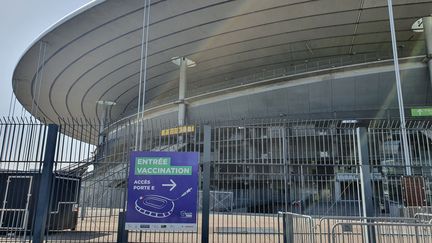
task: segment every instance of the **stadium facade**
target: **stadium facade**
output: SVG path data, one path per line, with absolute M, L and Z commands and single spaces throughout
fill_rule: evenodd
M 399 111 L 387 5 L 386 1 L 358 0 L 291 1 L 281 0 L 263 1 L 257 0 L 227 1 L 217 0 L 151 1 L 151 6 L 144 6 L 142 1 L 105 1 L 71 17 L 47 32 L 27 50 L 16 67 L 13 78 L 14 91 L 21 104 L 33 115 L 49 123 L 68 118 L 89 122 L 100 121 L 100 136 L 86 137 L 79 133 L 71 133 L 75 138 L 98 145 L 94 162 L 96 174 L 86 180 L 96 181 L 117 176 L 109 186 L 104 184 L 89 193 L 96 193 L 103 187 L 124 188 L 125 176 L 123 172 L 128 151 L 138 149 L 135 142 L 138 135 L 137 124 L 144 126 L 144 135 L 138 138 L 145 145 L 140 149 L 177 151 L 194 150 L 202 151 L 202 124 L 212 124 L 212 189 L 217 197 L 231 198 L 228 203 L 213 205 L 213 211 L 227 211 L 273 213 L 289 205 L 299 208 L 297 212 L 315 215 L 360 215 L 359 174 L 357 134 L 353 130 L 359 126 L 369 127 L 371 162 L 376 168 L 372 170 L 376 214 L 400 216 L 399 207 L 431 206 L 432 195 L 428 189 L 421 195 L 426 204 L 408 203 L 402 193 L 404 182 L 399 177 L 417 175 L 420 187 L 429 188 L 431 154 L 429 149 L 432 139 L 426 117 L 420 122 L 425 131 L 409 133 L 412 169 L 408 174 L 403 157 L 400 132 L 390 132 L 398 129 Z M 394 2 L 395 23 L 405 112 L 409 120 L 413 109 L 432 106 L 432 97 L 430 55 L 432 48 L 431 18 L 432 2 L 428 0 L 400 0 Z M 138 101 L 145 96 L 144 115 L 139 114 Z M 113 190 L 109 198 L 122 198 L 123 192 Z M 417 129 L 420 123 L 411 122 L 409 129 Z M 145 80 L 145 95 L 139 92 Z M 116 199 L 114 204 L 121 205 L 124 199 Z M 419 28 L 415 23 L 420 18 L 423 23 Z M 96 202 L 100 206 L 107 206 L 102 202 Z

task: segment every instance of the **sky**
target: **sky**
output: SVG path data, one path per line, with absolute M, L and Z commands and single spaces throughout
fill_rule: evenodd
M 0 2 L 0 96 L 0 118 L 9 115 L 9 110 L 12 91 L 12 77 L 14 69 L 21 57 L 27 49 L 34 41 L 42 33 L 61 19 L 83 6 L 94 0 L 4 0 Z M 24 115 L 22 112 L 22 107 L 16 101 L 15 110 L 11 115 L 18 116 Z

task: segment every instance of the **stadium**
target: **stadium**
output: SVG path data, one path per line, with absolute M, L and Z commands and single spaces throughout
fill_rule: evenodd
M 168 151 L 197 151 L 204 155 L 206 140 L 210 146 L 210 210 L 214 220 L 209 233 L 216 243 L 224 233 L 232 241 L 237 230 L 239 234 L 262 234 L 269 241 L 279 239 L 278 233 L 265 227 L 277 224 L 280 211 L 317 217 L 377 217 L 412 218 L 421 213 L 430 214 L 432 169 L 431 156 L 432 136 L 429 110 L 432 105 L 431 57 L 432 47 L 432 2 L 428 0 L 399 0 L 393 2 L 393 19 L 389 18 L 388 1 L 356 0 L 293 0 L 289 1 L 229 0 L 155 0 L 151 1 L 104 1 L 69 16 L 39 37 L 26 51 L 15 68 L 12 83 L 15 95 L 28 112 L 44 123 L 65 123 L 62 133 L 82 143 L 94 145 L 94 152 L 85 160 L 68 162 L 68 171 L 84 170 L 91 165 L 95 169 L 82 175 L 80 207 L 122 209 L 124 205 L 129 152 L 135 150 Z M 248 223 L 255 216 L 270 217 L 271 223 Z M 245 219 L 229 219 L 230 224 L 218 223 L 225 215 L 239 215 Z M 370 168 L 365 178 L 361 162 L 367 155 Z M 395 27 L 395 38 L 392 42 L 391 24 Z M 373 198 L 369 204 L 362 199 Z M 210 133 L 205 134 L 206 127 L 210 127 Z M 399 74 L 401 95 L 398 89 Z

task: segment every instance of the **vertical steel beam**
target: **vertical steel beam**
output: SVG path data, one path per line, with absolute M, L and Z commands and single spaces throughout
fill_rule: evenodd
M 291 214 L 283 214 L 283 243 L 294 243 L 294 226 L 293 215 Z
M 290 191 L 291 185 L 291 171 L 290 160 L 288 150 L 289 146 L 288 141 L 289 143 L 288 136 L 288 128 L 286 124 L 285 125 L 282 131 L 282 143 L 283 141 L 282 148 L 282 153 L 284 164 L 284 195 L 285 193 L 284 200 L 285 201 L 284 208 L 285 212 L 291 212 L 292 208 L 291 207 L 291 196 L 290 198 L 291 189 Z
M 104 132 L 106 124 L 106 120 L 108 107 L 106 105 L 102 105 L 104 106 L 104 110 L 103 117 L 100 124 L 99 129 L 98 144 L 99 148 L 101 148 L 99 151 L 103 151 L 101 152 L 105 153 L 104 149 L 102 149 L 102 145 L 103 145 L 105 139 L 104 136 Z M 99 153 L 98 153 L 102 158 L 103 154 Z
M 203 168 L 203 174 L 202 178 L 203 182 L 202 195 L 202 222 L 201 243 L 209 243 L 209 225 L 210 203 L 210 178 L 211 172 L 210 174 L 211 165 L 210 167 L 211 159 L 211 126 L 205 124 L 204 129 L 204 141 L 203 162 L 202 160 Z
M 125 228 L 126 217 L 126 213 L 124 210 L 123 212 L 119 212 L 118 220 L 117 239 L 117 243 L 127 243 L 128 241 L 128 232 Z
M 396 38 L 394 20 L 393 11 L 392 0 L 387 0 L 389 17 L 392 45 L 394 68 L 396 80 L 397 93 L 399 109 L 400 117 L 400 125 L 402 136 L 402 141 L 404 154 L 405 166 L 405 170 L 407 175 L 412 175 L 411 168 L 410 155 L 409 151 L 407 134 L 406 131 L 405 116 L 403 96 L 402 91 L 400 73 L 400 69 L 398 59 L 397 42 Z
M 287 134 L 288 130 L 286 123 L 282 131 L 282 140 L 283 142 L 282 147 L 283 151 L 284 171 L 284 190 L 285 212 L 292 212 L 290 192 L 291 184 L 292 180 L 291 179 L 291 172 L 290 174 L 291 169 L 289 164 L 290 158 L 289 160 L 288 147 L 289 147 L 288 142 L 289 142 Z M 288 214 L 282 214 L 283 226 L 283 242 L 286 243 L 294 242 L 294 230 L 293 219 L 292 215 Z
M 427 50 L 427 56 L 430 82 L 431 82 L 431 89 L 432 87 L 432 16 L 422 17 L 423 24 L 424 34 Z
M 183 126 L 185 124 L 186 110 L 185 98 L 186 94 L 186 87 L 187 83 L 186 78 L 187 62 L 186 58 L 182 57 L 180 59 L 180 65 L 179 86 L 179 95 L 178 120 L 178 124 L 179 126 Z
M 374 217 L 373 193 L 372 188 L 372 177 L 370 172 L 369 153 L 368 142 L 367 129 L 363 127 L 359 127 L 357 130 L 357 141 L 359 157 L 360 176 L 361 194 L 362 209 L 363 213 L 362 217 Z M 376 243 L 375 234 L 375 230 L 374 226 L 367 226 L 366 242 L 371 243 Z M 371 222 L 368 219 L 367 222 Z
M 39 183 L 39 187 L 36 202 L 36 207 L 34 224 L 33 233 L 33 243 L 43 243 L 44 234 L 46 229 L 47 219 L 49 211 L 50 197 L 53 179 L 54 179 L 53 169 L 54 161 L 57 139 L 58 129 L 58 125 L 53 124 L 49 124 L 47 138 L 45 148 L 45 153 L 43 162 L 43 166 L 41 178 Z

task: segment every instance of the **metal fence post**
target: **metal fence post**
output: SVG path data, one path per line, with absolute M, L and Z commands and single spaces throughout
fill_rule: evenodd
M 118 226 L 117 239 L 117 243 L 127 243 L 128 241 L 128 232 L 125 228 L 126 214 L 126 212 L 119 212 L 118 221 Z
M 283 242 L 286 243 L 294 243 L 294 226 L 293 215 L 289 214 L 283 214 L 283 238 L 284 236 Z
M 283 146 L 284 173 L 284 187 L 285 191 L 284 192 L 285 196 L 284 201 L 285 199 L 285 212 L 292 212 L 291 198 L 290 194 L 291 190 L 290 191 L 291 185 L 291 172 L 290 174 L 291 169 L 289 163 L 289 157 L 288 159 L 289 154 L 287 152 L 289 147 L 287 143 L 289 142 L 288 137 L 286 133 L 288 131 L 286 125 L 282 131 L 283 141 L 282 147 Z M 283 243 L 290 243 L 294 242 L 294 223 L 293 218 L 291 214 L 282 214 L 283 226 Z
M 44 234 L 46 229 L 47 219 L 49 207 L 50 197 L 53 179 L 54 178 L 53 169 L 54 160 L 56 147 L 58 130 L 58 125 L 54 124 L 48 124 L 48 132 L 45 147 L 45 152 L 44 156 L 42 173 L 40 181 L 39 186 L 36 204 L 35 219 L 34 223 L 33 236 L 33 243 L 43 243 Z
M 357 136 L 359 156 L 360 176 L 360 180 L 362 201 L 362 205 L 363 217 L 374 217 L 373 193 L 371 184 L 372 178 L 370 171 L 369 156 L 368 140 L 368 136 L 367 129 L 363 127 L 357 127 Z M 373 225 L 368 225 L 370 226 L 366 226 L 367 240 L 366 242 L 372 243 L 376 243 L 375 234 L 375 229 Z M 372 221 L 367 219 L 367 223 Z
M 210 172 L 211 166 L 210 168 L 211 156 L 211 126 L 205 124 L 204 129 L 204 140 L 203 163 L 203 177 L 202 175 L 203 180 L 202 197 L 202 222 L 201 243 L 209 243 L 209 225 L 210 203 Z

